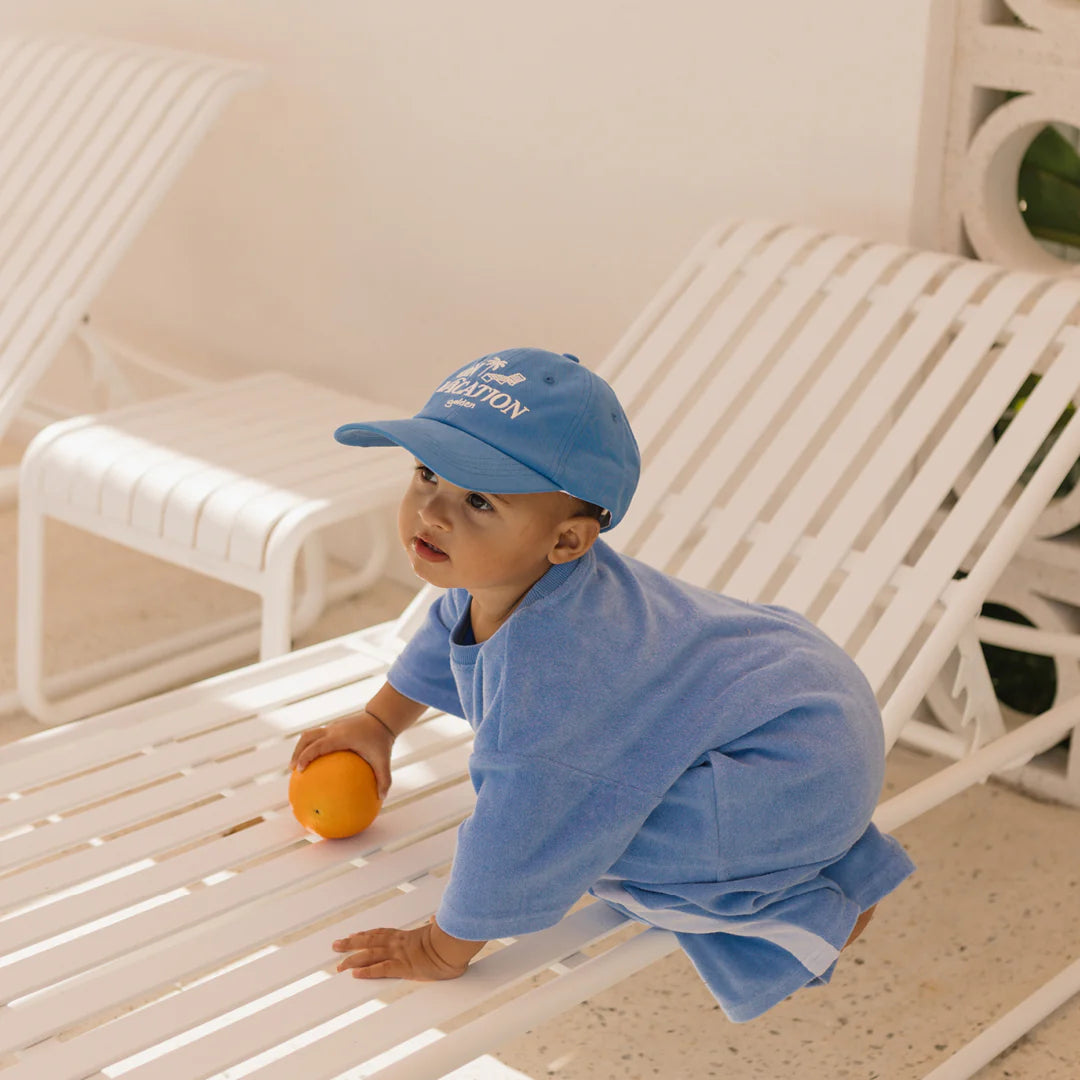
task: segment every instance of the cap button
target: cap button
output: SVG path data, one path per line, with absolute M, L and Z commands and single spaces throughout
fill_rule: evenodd
M 561 354 L 566 358 L 576 363 L 581 363 L 578 357 L 572 354 L 568 353 Z

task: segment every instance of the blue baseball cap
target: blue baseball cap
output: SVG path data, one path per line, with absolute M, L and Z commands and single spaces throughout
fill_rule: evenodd
M 422 410 L 410 419 L 348 423 L 333 432 L 337 442 L 358 446 L 400 445 L 440 476 L 459 487 L 498 494 L 562 491 L 607 510 L 611 516 L 601 531 L 614 527 L 623 518 L 638 483 L 641 456 L 627 418 L 611 386 L 572 356 L 529 348 L 516 348 L 485 356 L 463 367 L 442 381 Z

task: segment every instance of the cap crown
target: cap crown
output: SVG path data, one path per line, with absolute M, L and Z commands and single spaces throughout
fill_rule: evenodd
M 621 405 L 609 385 L 570 355 L 520 348 L 490 354 L 459 369 L 440 384 L 418 416 L 451 426 L 479 439 L 547 478 L 559 489 L 611 511 L 613 524 L 623 516 L 638 482 L 640 458 L 636 441 Z

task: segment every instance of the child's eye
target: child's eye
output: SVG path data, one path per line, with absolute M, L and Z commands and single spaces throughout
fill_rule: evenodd
M 479 511 L 488 511 L 493 510 L 493 506 L 488 500 L 478 493 L 473 492 L 466 495 L 466 503 L 473 509 Z
M 423 483 L 430 483 L 435 481 L 436 474 L 429 468 L 422 464 L 416 465 L 415 472 Z

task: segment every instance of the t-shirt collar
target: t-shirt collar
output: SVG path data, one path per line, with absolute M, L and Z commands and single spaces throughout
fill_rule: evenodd
M 587 563 L 591 567 L 595 560 L 595 553 L 591 548 L 586 554 L 567 563 L 552 565 L 532 587 L 518 606 L 518 611 L 544 598 L 559 589 L 567 580 Z

